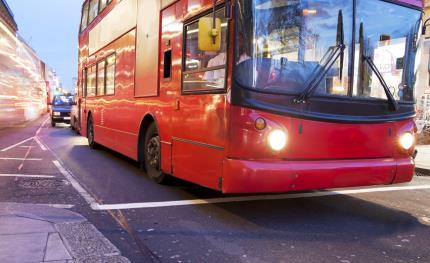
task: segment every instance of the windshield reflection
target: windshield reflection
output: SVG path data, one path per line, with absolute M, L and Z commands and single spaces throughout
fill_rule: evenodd
M 54 96 L 53 103 L 54 106 L 72 106 L 74 102 L 74 97 L 72 96 L 66 96 L 62 95 L 60 96 Z
M 326 54 L 337 45 L 339 27 L 338 14 L 342 12 L 345 49 L 342 58 L 338 57 L 331 68 L 325 72 L 322 80 L 315 89 L 314 94 L 321 95 L 354 96 L 388 99 L 377 77 L 364 65 L 366 72 L 359 70 L 360 47 L 358 41 L 358 31 L 355 37 L 357 43 L 352 44 L 353 28 L 353 0 L 347 0 L 312 0 L 290 1 L 286 0 L 272 1 L 263 0 L 247 1 L 243 0 L 238 2 L 238 17 L 236 55 L 236 80 L 241 86 L 265 92 L 296 94 L 301 93 L 308 86 L 310 81 L 316 78 L 324 64 Z M 356 32 L 360 22 L 364 22 L 366 50 L 385 79 L 396 100 L 413 100 L 413 75 L 415 56 L 415 51 L 412 47 L 420 15 L 419 11 L 387 2 L 370 0 L 357 0 L 357 11 Z M 394 52 L 395 56 L 386 56 L 387 51 Z M 388 17 L 381 22 L 381 15 Z

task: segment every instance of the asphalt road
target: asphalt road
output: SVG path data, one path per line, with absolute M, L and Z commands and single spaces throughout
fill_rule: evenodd
M 85 139 L 77 135 L 66 126 L 52 128 L 47 124 L 41 126 L 46 117 L 34 122 L 14 128 L 0 130 L 0 202 L 13 202 L 55 205 L 68 208 L 85 216 L 133 262 L 350 262 L 430 262 L 430 177 L 415 177 L 412 183 L 388 188 L 361 188 L 348 192 L 335 193 L 331 191 L 258 196 L 228 196 L 178 180 L 167 186 L 157 185 L 147 178 L 135 162 L 107 149 L 90 150 Z

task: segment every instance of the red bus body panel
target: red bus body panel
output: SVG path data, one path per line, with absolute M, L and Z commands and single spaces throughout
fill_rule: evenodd
M 300 119 L 234 106 L 230 102 L 232 63 L 227 68 L 227 92 L 219 94 L 182 95 L 181 91 L 183 44 L 183 23 L 212 6 L 213 0 L 183 0 L 174 2 L 160 12 L 158 96 L 135 97 L 135 85 L 146 80 L 136 78 L 136 27 L 90 56 L 88 48 L 89 32 L 121 1 L 116 0 L 86 29 L 80 34 L 80 88 L 83 83 L 82 70 L 114 51 L 117 57 L 115 95 L 81 99 L 82 106 L 81 121 L 82 134 L 86 136 L 88 113 L 93 117 L 96 141 L 135 160 L 139 160 L 139 138 L 145 130 L 147 118 L 153 118 L 159 130 L 161 142 L 161 168 L 164 172 L 200 185 L 227 193 L 264 192 L 277 192 L 398 183 L 410 181 L 414 172 L 413 149 L 403 152 L 398 144 L 399 136 L 406 132 L 414 132 L 414 120 L 373 124 L 349 124 Z M 288 145 L 282 152 L 275 152 L 268 147 L 267 134 L 273 128 L 282 128 L 288 132 Z M 172 50 L 172 76 L 168 79 L 163 79 L 164 55 L 165 50 Z M 267 128 L 262 131 L 257 130 L 254 123 L 259 116 L 267 120 Z M 230 30 L 230 52 L 233 44 L 233 30 Z M 417 1 L 402 1 L 418 7 Z M 233 55 L 229 52 L 230 62 Z

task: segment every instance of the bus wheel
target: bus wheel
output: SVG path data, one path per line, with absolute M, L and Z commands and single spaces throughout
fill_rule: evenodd
M 97 148 L 97 144 L 94 139 L 94 129 L 92 117 L 90 116 L 88 120 L 87 134 L 89 147 L 92 149 L 96 149 Z
M 164 184 L 167 182 L 168 176 L 161 171 L 161 146 L 160 139 L 156 125 L 153 123 L 149 126 L 145 135 L 144 154 L 144 161 L 145 169 L 149 177 L 156 182 L 160 184 Z

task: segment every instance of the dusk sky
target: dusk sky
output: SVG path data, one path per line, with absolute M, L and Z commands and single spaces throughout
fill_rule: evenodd
M 30 44 L 40 57 L 44 61 L 57 72 L 62 82 L 64 87 L 71 91 L 74 91 L 74 84 L 72 80 L 77 74 L 77 64 L 78 44 L 77 37 L 80 20 L 80 16 L 81 0 L 41 0 L 37 1 L 31 0 L 6 0 L 12 10 L 19 28 L 19 34 Z

